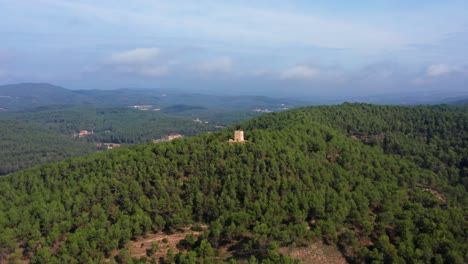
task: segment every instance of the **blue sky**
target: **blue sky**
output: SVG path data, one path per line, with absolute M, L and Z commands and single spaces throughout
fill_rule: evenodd
M 214 1 L 96 0 L 0 0 L 0 84 L 23 82 L 47 82 L 74 89 L 112 89 L 128 87 L 147 88 L 182 89 L 196 91 L 227 92 L 235 88 L 251 94 L 310 96 L 354 95 L 441 91 L 455 95 L 468 93 L 468 1 L 389 1 L 385 0 L 363 1 L 289 1 L 270 0 L 252 1 Z

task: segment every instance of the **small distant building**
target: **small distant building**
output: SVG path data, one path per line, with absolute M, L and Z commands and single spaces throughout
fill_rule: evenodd
M 247 141 L 244 138 L 244 131 L 240 130 L 236 130 L 234 133 L 234 139 L 229 139 L 229 143 L 244 143 Z
M 197 119 L 193 120 L 194 122 L 198 123 L 202 123 L 202 122 L 199 118 L 195 118 Z
M 253 110 L 254 112 L 265 113 L 269 113 L 273 112 L 272 110 L 268 109 L 262 109 L 258 108 Z
M 112 143 L 98 143 L 95 145 L 99 148 L 101 148 L 109 150 L 115 148 L 117 148 L 121 146 L 120 144 Z
M 151 141 L 154 143 L 166 142 L 171 141 L 175 139 L 184 137 L 183 135 L 179 134 L 171 134 L 167 136 L 159 139 L 155 139 Z
M 78 136 L 80 137 L 84 137 L 92 134 L 94 133 L 86 130 L 80 130 Z
M 183 136 L 179 134 L 171 134 L 167 136 L 168 141 L 171 141 L 178 138 L 182 138 Z
M 137 109 L 143 111 L 147 111 L 153 108 L 153 105 L 135 105 L 130 107 L 133 107 L 131 108 Z

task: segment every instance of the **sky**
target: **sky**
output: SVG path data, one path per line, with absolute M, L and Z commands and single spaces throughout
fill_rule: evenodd
M 448 96 L 468 95 L 468 0 L 423 0 L 310 1 L 262 0 L 254 1 L 234 0 L 218 1 L 98 0 L 0 0 L 0 84 L 27 82 L 46 82 L 72 89 L 116 89 L 120 88 L 179 89 L 196 92 L 233 93 L 299 97 L 383 95 L 401 93 L 443 93 Z

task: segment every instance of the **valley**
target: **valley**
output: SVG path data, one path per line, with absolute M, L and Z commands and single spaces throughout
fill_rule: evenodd
M 46 162 L 60 161 L 66 158 L 78 157 L 90 154 L 94 151 L 102 151 L 127 145 L 163 141 L 174 135 L 189 136 L 215 131 L 232 124 L 262 114 L 254 110 L 260 107 L 274 109 L 279 112 L 285 109 L 285 102 L 291 103 L 291 107 L 298 106 L 299 102 L 262 97 L 248 96 L 214 96 L 198 94 L 164 94 L 160 91 L 148 90 L 115 90 L 111 91 L 91 90 L 74 91 L 48 84 L 17 84 L 0 86 L 0 107 L 5 110 L 0 112 L 1 131 L 0 142 L 3 146 L 0 150 L 0 175 L 2 175 Z M 14 126 L 8 125 L 14 122 Z

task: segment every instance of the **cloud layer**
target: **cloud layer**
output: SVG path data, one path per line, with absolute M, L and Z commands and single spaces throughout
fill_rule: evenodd
M 463 72 L 462 68 L 458 66 L 452 66 L 444 64 L 433 64 L 428 67 L 426 71 L 426 76 L 431 77 L 437 77 L 446 75 L 454 73 L 459 73 Z
M 122 51 L 112 53 L 104 66 L 108 66 L 103 69 L 111 69 L 118 73 L 122 73 L 145 76 L 148 77 L 160 77 L 168 74 L 170 70 L 169 66 L 165 61 L 160 59 L 161 51 L 159 48 L 153 47 L 148 48 L 138 48 Z M 94 69 L 101 69 L 99 68 L 91 68 Z
M 423 6 L 419 1 L 383 1 L 345 2 L 335 5 L 320 1 L 215 1 L 203 0 L 192 2 L 179 0 L 169 1 L 142 0 L 138 1 L 82 0 L 78 1 L 40 0 L 40 5 L 32 5 L 27 1 L 1 1 L 0 35 L 0 67 L 3 71 L 3 80 L 18 82 L 45 81 L 75 88 L 85 88 L 125 86 L 139 86 L 152 87 L 156 85 L 188 89 L 211 87 L 228 91 L 235 83 L 248 92 L 288 91 L 298 94 L 357 94 L 393 92 L 415 89 L 463 89 L 463 83 L 468 83 L 468 47 L 468 8 L 465 1 L 426 1 Z M 14 55 L 2 56 L 2 50 Z
M 160 49 L 152 47 L 154 48 L 138 48 L 131 50 L 120 52 L 113 53 L 110 58 L 110 62 L 114 64 L 135 64 L 150 63 L 156 59 L 160 54 Z
M 320 75 L 320 70 L 310 67 L 303 65 L 299 65 L 301 66 L 296 66 L 292 68 L 287 69 L 280 73 L 279 77 L 284 80 L 293 79 L 312 80 L 318 78 Z

